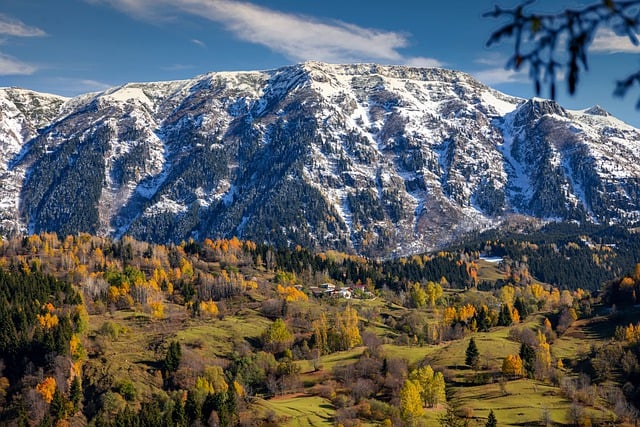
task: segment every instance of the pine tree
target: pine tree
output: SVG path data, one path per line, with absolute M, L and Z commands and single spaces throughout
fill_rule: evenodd
M 67 413 L 66 408 L 67 410 L 66 400 L 61 392 L 56 388 L 53 398 L 50 404 L 50 413 L 53 419 L 56 421 L 66 418 Z
M 165 368 L 167 372 L 175 372 L 178 368 L 181 360 L 182 354 L 181 346 L 178 341 L 174 341 L 170 343 L 164 362 Z
M 490 411 L 485 427 L 497 427 L 497 420 L 493 411 L 494 410 L 490 410 Z
M 83 397 L 82 386 L 80 379 L 77 375 L 73 380 L 70 387 L 70 399 L 73 404 L 73 407 L 76 412 L 78 410 Z
M 520 349 L 519 355 L 522 360 L 524 369 L 527 376 L 532 376 L 534 369 L 534 363 L 536 359 L 536 353 L 534 348 L 526 343 L 522 343 Z
M 475 342 L 474 338 L 472 337 L 469 342 L 465 355 L 465 364 L 474 368 L 477 368 L 479 361 L 479 351 Z
M 522 321 L 523 320 L 528 316 L 528 310 L 523 298 L 519 297 L 515 299 L 514 307 L 518 312 Z
M 510 326 L 513 322 L 511 311 L 510 307 L 506 304 L 503 304 L 503 305 L 500 312 L 498 320 L 498 325 L 503 326 Z

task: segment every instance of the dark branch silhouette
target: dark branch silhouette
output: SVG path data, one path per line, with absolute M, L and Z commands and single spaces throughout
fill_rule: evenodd
M 556 99 L 556 82 L 565 72 L 568 92 L 573 95 L 576 90 L 581 73 L 588 70 L 587 54 L 599 27 L 610 27 L 617 35 L 626 36 L 635 46 L 639 43 L 637 35 L 640 24 L 640 0 L 627 0 L 623 1 L 603 0 L 580 9 L 566 9 L 557 13 L 530 13 L 524 10 L 536 1 L 528 0 L 512 9 L 495 6 L 494 10 L 486 13 L 484 17 L 507 18 L 507 22 L 491 34 L 486 46 L 490 46 L 506 39 L 514 38 L 514 52 L 506 64 L 506 68 L 519 70 L 528 65 L 530 76 L 534 83 L 536 94 L 540 94 L 542 86 L 548 86 L 550 99 Z M 640 70 L 624 79 L 617 81 L 614 95 L 623 97 L 636 82 L 640 85 Z M 640 109 L 640 99 L 635 106 Z

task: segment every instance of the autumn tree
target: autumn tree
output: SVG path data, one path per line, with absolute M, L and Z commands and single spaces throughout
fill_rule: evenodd
M 475 342 L 475 339 L 472 337 L 470 340 L 465 353 L 465 364 L 476 369 L 477 369 L 479 363 L 480 357 L 479 351 Z
M 411 300 L 413 307 L 420 308 L 427 306 L 428 295 L 427 293 L 420 284 L 421 283 L 416 282 L 410 286 L 409 292 L 410 294 Z
M 319 355 L 327 354 L 330 351 L 328 339 L 328 324 L 326 316 L 323 311 L 321 312 L 319 318 L 313 321 L 312 324 L 315 342 L 315 346 L 319 353 Z
M 52 377 L 47 377 L 36 386 L 36 390 L 42 397 L 47 403 L 51 403 L 53 399 L 55 393 L 57 389 L 56 379 Z
M 425 290 L 427 295 L 427 302 L 430 307 L 434 307 L 437 301 L 441 298 L 443 294 L 443 290 L 441 285 L 432 281 L 428 281 L 425 286 Z
M 434 372 L 430 365 L 426 365 L 411 372 L 409 379 L 415 382 L 419 387 L 419 392 L 424 406 L 432 407 L 445 400 L 445 383 L 443 374 L 439 372 Z
M 277 287 L 277 291 L 286 302 L 304 301 L 308 301 L 308 296 L 303 292 L 299 290 L 293 286 L 288 286 L 284 287 L 278 283 Z
M 403 419 L 412 426 L 420 416 L 421 417 L 424 413 L 420 391 L 420 385 L 415 381 L 406 379 L 400 391 L 400 412 Z
M 262 336 L 262 340 L 263 344 L 268 351 L 275 353 L 282 352 L 285 348 L 289 347 L 293 340 L 293 333 L 291 332 L 282 318 L 277 318 L 265 331 Z
M 521 377 L 524 375 L 523 364 L 522 360 L 519 355 L 513 355 L 509 354 L 503 359 L 502 370 L 503 375 L 513 378 L 517 377 Z
M 337 312 L 334 318 L 333 327 L 329 332 L 329 336 L 330 348 L 333 350 L 347 350 L 361 344 L 362 340 L 358 326 L 359 318 L 356 309 L 350 306 L 347 306 L 343 313 Z

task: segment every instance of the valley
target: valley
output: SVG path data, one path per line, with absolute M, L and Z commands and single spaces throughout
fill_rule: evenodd
M 333 251 L 314 254 L 302 248 L 287 250 L 235 239 L 162 246 L 124 238 L 118 241 L 82 234 L 61 239 L 51 232 L 18 239 L 4 240 L 0 249 L 3 330 L 0 335 L 0 356 L 3 360 L 1 422 L 36 425 L 191 425 L 302 426 L 455 425 L 484 426 L 491 410 L 501 426 L 631 425 L 637 417 L 636 387 L 639 374 L 640 311 L 626 296 L 640 286 L 640 267 L 628 266 L 629 275 L 609 282 L 600 293 L 573 287 L 556 288 L 527 274 L 527 263 L 535 260 L 532 253 L 512 264 L 491 262 L 463 250 L 380 262 Z M 352 298 L 313 295 L 312 288 L 328 283 L 352 289 Z M 581 251 L 596 254 L 596 245 L 583 245 Z M 33 296 L 25 300 L 18 288 Z M 577 233 L 572 239 L 579 242 L 585 236 Z M 35 283 L 56 287 L 48 290 Z M 470 353 L 471 340 L 477 350 Z

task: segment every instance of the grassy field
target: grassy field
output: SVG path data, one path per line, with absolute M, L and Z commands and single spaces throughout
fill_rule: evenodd
M 490 410 L 494 410 L 500 426 L 512 426 L 535 425 L 543 420 L 547 413 L 552 422 L 558 424 L 563 424 L 567 422 L 567 415 L 571 402 L 559 396 L 558 389 L 529 379 L 522 379 L 506 382 L 503 389 L 498 383 L 476 386 L 460 387 L 456 389 L 455 399 L 459 406 L 464 408 L 471 415 L 479 420 L 486 421 Z
M 499 270 L 497 262 L 489 262 L 482 259 L 476 260 L 478 267 L 478 279 L 481 281 L 487 281 L 494 282 L 500 279 L 504 279 L 505 273 Z
M 267 400 L 257 399 L 256 404 L 260 409 L 265 417 L 272 417 L 278 426 L 287 427 L 329 427 L 334 425 L 332 420 L 335 410 L 329 401 L 320 397 L 301 394 L 291 397 L 276 398 Z

